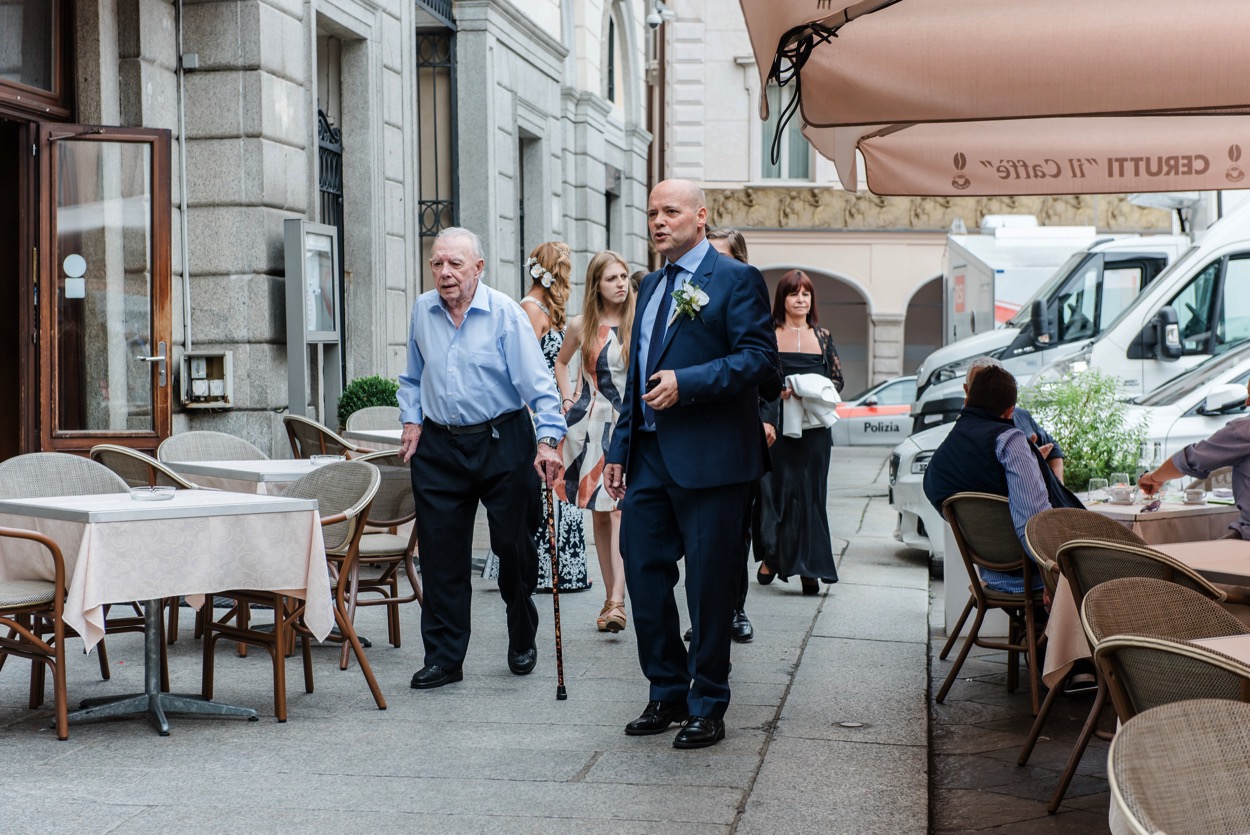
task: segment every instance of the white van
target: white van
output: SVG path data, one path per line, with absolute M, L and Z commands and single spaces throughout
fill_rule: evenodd
M 962 384 L 968 365 L 979 356 L 997 357 L 1024 385 L 1042 368 L 1079 350 L 1115 322 L 1134 301 L 1190 244 L 1185 236 L 1161 235 L 1147 237 L 1107 238 L 1073 254 L 1013 317 L 998 329 L 962 339 L 939 349 L 926 358 L 917 373 L 917 401 L 912 411 L 914 433 L 954 420 L 963 404 Z
M 1093 366 L 1120 379 L 1126 397 L 1145 395 L 1184 370 L 1250 339 L 1250 202 L 1213 224 L 1195 245 L 1141 292 L 1135 301 L 1098 338 L 1085 342 L 1076 350 L 1038 372 L 1041 379 L 1055 378 Z

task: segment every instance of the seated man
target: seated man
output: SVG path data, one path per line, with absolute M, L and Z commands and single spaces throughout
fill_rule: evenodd
M 1024 407 L 1017 405 L 1012 415 L 1012 421 L 1016 428 L 1020 429 L 1038 449 L 1046 463 L 1059 481 L 1063 480 L 1064 454 L 1062 448 L 1048 431 L 1043 428 Z M 978 372 L 987 367 L 1004 368 L 997 359 L 985 356 L 974 359 L 968 369 L 963 387 L 966 399 L 971 382 Z
M 946 499 L 960 492 L 983 492 L 1007 497 L 1012 519 L 1018 536 L 1023 544 L 1026 523 L 1035 514 L 1052 507 L 1080 507 L 1079 503 L 1043 462 L 1042 454 L 1012 421 L 1016 409 L 1017 387 L 1015 378 L 1001 366 L 987 365 L 970 374 L 965 405 L 951 433 L 935 452 L 925 473 L 924 486 L 926 497 L 939 511 Z M 1008 593 L 1020 593 L 1024 590 L 1022 576 L 1016 572 L 982 571 L 982 579 L 989 588 Z M 1034 589 L 1043 588 L 1040 573 L 1034 573 Z

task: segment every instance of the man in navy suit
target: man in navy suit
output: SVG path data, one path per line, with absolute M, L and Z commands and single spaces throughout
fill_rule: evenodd
M 622 508 L 621 543 L 642 669 L 650 682 L 650 700 L 641 716 L 626 726 L 626 735 L 665 733 L 673 722 L 686 722 L 672 743 L 679 749 L 712 746 L 725 737 L 723 717 L 730 698 L 728 683 L 731 625 L 746 538 L 748 488 L 767 470 L 767 447 L 758 409 L 758 397 L 775 398 L 782 384 L 766 284 L 757 269 L 718 254 L 705 237 L 706 212 L 702 190 L 689 180 L 665 180 L 652 190 L 648 207 L 649 229 L 656 250 L 666 259 L 664 268 L 647 276 L 641 285 L 632 336 L 624 408 L 614 431 L 604 473 L 605 486 Z M 686 592 L 693 633 L 688 653 L 682 638 L 674 592 L 682 556 L 686 558 Z

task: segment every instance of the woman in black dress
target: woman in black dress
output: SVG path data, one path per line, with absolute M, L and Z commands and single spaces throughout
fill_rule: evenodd
M 760 565 L 756 574 L 760 584 L 769 584 L 775 575 L 785 581 L 798 574 L 805 594 L 819 593 L 819 579 L 831 584 L 838 580 L 826 510 L 828 476 L 832 442 L 830 429 L 821 427 L 807 429 L 797 438 L 785 437 L 779 408 L 775 428 L 776 440 L 770 448 L 773 470 L 762 478 L 753 521 L 753 552 Z M 813 284 L 803 271 L 792 270 L 783 275 L 777 288 L 772 310 L 783 375 L 817 374 L 830 378 L 840 393 L 844 384 L 840 362 L 829 330 L 818 327 Z M 783 400 L 793 395 L 788 386 L 782 393 Z

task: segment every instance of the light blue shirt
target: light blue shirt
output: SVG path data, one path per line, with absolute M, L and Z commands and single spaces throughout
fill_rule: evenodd
M 676 303 L 670 296 L 663 300 L 665 279 L 662 271 L 659 281 L 643 309 L 639 330 L 639 368 L 644 377 L 640 382 L 641 388 L 645 393 L 646 381 L 645 377 L 648 366 L 651 335 L 662 302 L 668 301 L 665 311 L 666 321 L 671 320 Z M 696 271 L 711 247 L 710 242 L 705 238 L 693 248 L 677 260 L 676 265 L 680 269 L 676 281 L 676 287 L 680 287 L 683 282 L 693 279 Z M 644 424 L 643 430 L 654 430 L 654 424 Z M 669 265 L 666 261 L 665 268 Z
M 562 438 L 567 429 L 555 383 L 526 314 L 515 301 L 480 281 L 461 326 L 457 328 L 436 290 L 424 293 L 414 302 L 408 343 L 406 372 L 400 375 L 398 397 L 401 422 L 420 424 L 427 418 L 439 424 L 461 426 L 481 423 L 528 405 L 534 413 L 538 437 Z
M 1045 483 L 1040 473 L 1038 460 L 1029 441 L 1021 430 L 1013 428 L 1001 433 L 997 439 L 995 450 L 997 458 L 1004 468 L 1008 489 L 1009 509 L 1017 535 L 1028 554 L 1028 548 L 1025 544 L 1025 526 L 1033 516 L 1051 507 Z M 1021 594 L 1024 590 L 1022 574 L 980 569 L 981 577 L 990 588 L 1001 592 Z M 1039 568 L 1031 572 L 1035 591 L 1043 586 Z

